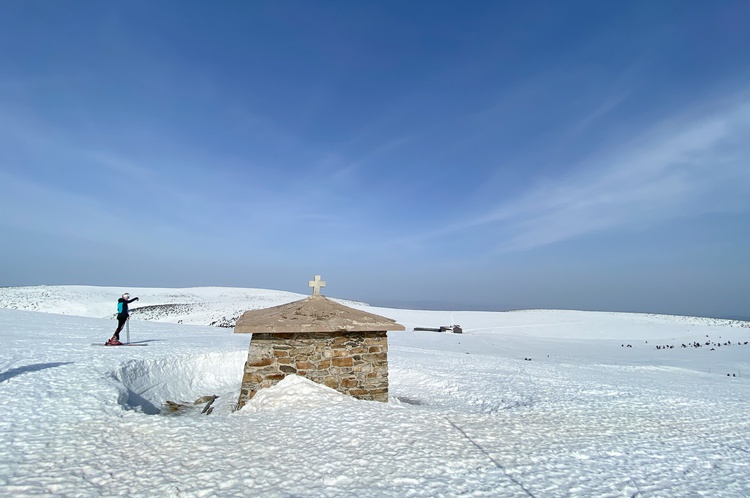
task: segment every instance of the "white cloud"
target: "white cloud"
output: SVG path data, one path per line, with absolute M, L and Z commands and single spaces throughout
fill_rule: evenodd
M 651 225 L 680 217 L 687 217 L 712 212 L 722 212 L 748 209 L 750 202 L 750 135 L 750 103 L 744 102 L 723 112 L 690 121 L 673 120 L 645 133 L 635 141 L 594 158 L 567 176 L 538 184 L 515 200 L 503 203 L 491 211 L 443 230 L 440 235 L 467 229 L 495 230 L 498 234 L 498 247 L 503 250 L 522 250 L 541 246 L 601 230 L 639 224 Z

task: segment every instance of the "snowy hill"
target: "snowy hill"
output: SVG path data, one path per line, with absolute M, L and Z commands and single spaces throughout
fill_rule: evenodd
M 400 310 L 360 306 L 411 327 L 461 324 L 465 333 L 389 332 L 390 403 L 358 401 L 294 375 L 257 395 L 243 410 L 234 413 L 250 336 L 201 325 L 241 310 L 297 300 L 304 295 L 252 289 L 128 289 L 145 306 L 172 306 L 167 313 L 133 317 L 133 342 L 148 346 L 111 348 L 99 346 L 114 330 L 113 307 L 122 290 L 93 287 L 0 288 L 1 307 L 0 316 L 0 442 L 0 496 L 307 496 L 311 497 L 454 496 L 701 496 L 724 497 L 750 496 L 750 335 L 746 322 L 633 314 L 543 310 L 501 313 Z M 213 412 L 203 413 L 210 401 Z
M 131 305 L 132 320 L 151 320 L 170 323 L 178 323 L 233 327 L 239 315 L 246 310 L 270 307 L 302 299 L 307 296 L 290 292 L 256 289 L 213 287 L 200 287 L 183 289 L 133 288 L 126 289 L 133 297 L 138 296 L 141 300 Z M 125 292 L 123 288 L 83 286 L 33 286 L 0 288 L 0 308 L 4 308 L 88 317 L 113 318 L 116 314 L 117 299 Z M 352 303 L 341 300 L 345 304 Z
M 572 311 L 564 310 L 527 310 L 508 312 L 421 311 L 372 307 L 364 303 L 343 299 L 331 298 L 345 305 L 383 315 L 397 320 L 408 328 L 460 324 L 465 331 L 500 331 L 512 335 L 575 338 L 651 339 L 680 337 L 699 339 L 700 332 L 707 327 L 750 327 L 750 323 L 737 320 L 646 314 Z M 138 296 L 141 300 L 131 305 L 132 320 L 150 320 L 160 322 L 232 327 L 244 310 L 265 308 L 303 299 L 308 295 L 282 291 L 248 288 L 198 287 L 194 288 L 126 288 L 133 297 Z M 0 308 L 12 309 L 97 318 L 115 318 L 117 300 L 125 290 L 118 287 L 72 286 L 0 287 Z

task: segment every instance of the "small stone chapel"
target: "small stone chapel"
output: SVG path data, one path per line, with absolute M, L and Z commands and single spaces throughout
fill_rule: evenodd
M 328 299 L 319 290 L 327 284 L 317 275 L 308 285 L 313 288 L 312 296 L 299 301 L 264 309 L 246 311 L 236 322 L 234 333 L 252 333 L 237 409 L 241 408 L 261 389 L 271 387 L 290 374 L 298 375 L 359 399 L 388 402 L 387 331 L 404 331 L 405 327 L 388 318 L 353 309 Z

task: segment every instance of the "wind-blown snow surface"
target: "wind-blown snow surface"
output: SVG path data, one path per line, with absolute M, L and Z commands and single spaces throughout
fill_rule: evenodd
M 241 313 L 248 309 L 266 308 L 302 299 L 304 295 L 287 292 L 256 289 L 206 287 L 179 289 L 95 287 L 88 286 L 34 286 L 0 288 L 0 308 L 5 308 L 90 317 L 110 318 L 116 315 L 117 299 L 126 291 L 140 300 L 129 305 L 133 318 L 176 323 L 232 326 Z
M 359 401 L 294 376 L 261 393 L 241 412 L 233 412 L 250 337 L 221 328 L 137 320 L 131 324 L 132 340 L 148 347 L 98 347 L 114 330 L 115 320 L 0 309 L 0 495 L 113 496 L 715 496 L 750 496 L 750 344 L 750 329 L 743 323 L 678 317 L 562 311 L 486 312 L 432 312 L 366 308 L 410 327 L 462 324 L 464 335 L 406 331 L 389 333 L 390 403 Z M 206 395 L 218 395 L 210 415 L 202 414 L 206 402 L 191 404 Z M 205 290 L 207 301 L 218 302 L 221 289 Z M 174 413 L 164 407 L 167 400 L 185 405 Z M 718 344 L 713 346 L 681 347 L 693 342 Z M 269 303 L 280 294 L 266 290 Z

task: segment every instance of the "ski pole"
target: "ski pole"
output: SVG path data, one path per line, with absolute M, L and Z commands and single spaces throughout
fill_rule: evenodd
M 129 316 L 126 321 L 126 331 L 127 343 L 130 344 L 130 337 L 129 320 Z

